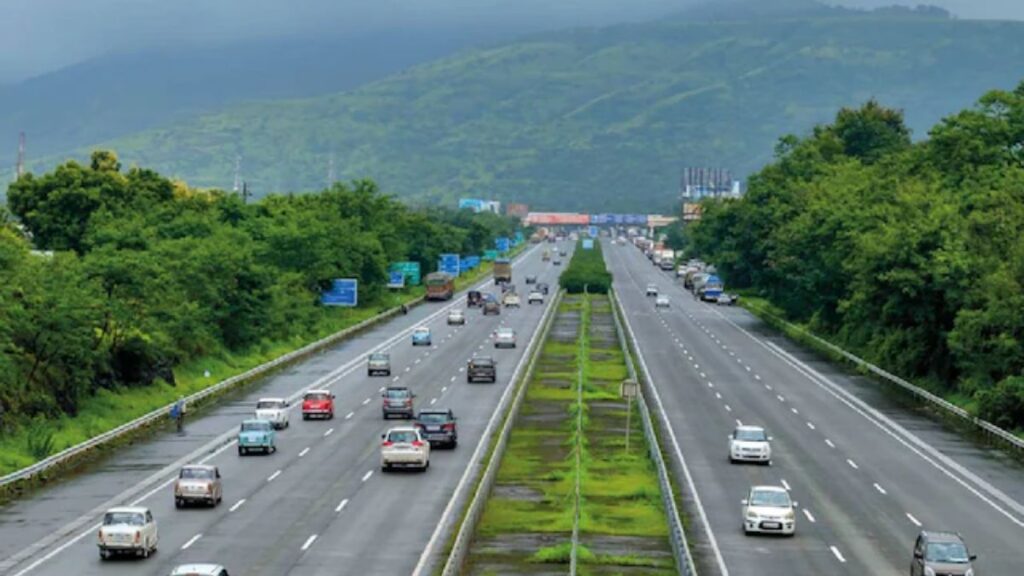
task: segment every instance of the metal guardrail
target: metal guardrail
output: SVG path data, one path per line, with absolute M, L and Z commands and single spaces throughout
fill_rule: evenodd
M 442 571 L 442 576 L 455 576 L 460 573 L 469 551 L 473 534 L 483 512 L 484 506 L 496 480 L 498 469 L 509 440 L 516 415 L 522 403 L 529 380 L 533 377 L 541 345 L 546 339 L 554 317 L 562 299 L 563 291 L 559 290 L 554 300 L 546 311 L 536 335 L 525 352 L 529 359 L 525 370 L 511 385 L 517 387 L 507 407 L 501 405 L 497 409 L 506 411 L 506 416 L 493 450 L 462 520 Z M 490 441 L 491 436 L 487 435 L 479 441 L 483 443 Z
M 989 422 L 972 415 L 965 410 L 928 391 L 865 360 L 829 342 L 800 326 L 793 324 L 762 307 L 756 307 L 758 313 L 769 316 L 775 321 L 806 336 L 821 346 L 837 354 L 857 366 L 863 368 L 885 380 L 898 386 L 915 396 L 975 426 L 984 432 L 996 437 L 1018 451 L 1024 451 L 1024 440 L 1017 436 Z
M 392 308 L 352 326 L 237 375 L 226 379 L 191 395 L 185 398 L 187 405 L 194 406 L 211 396 L 216 395 L 235 386 L 266 374 L 282 366 L 293 362 L 329 346 L 366 328 L 398 314 L 401 308 Z M 25 468 L 0 477 L 0 488 L 22 481 L 28 480 L 52 468 L 132 432 L 166 419 L 171 405 L 166 405 L 81 443 L 66 449 Z M 411 306 L 423 302 L 423 296 L 410 302 Z
M 684 526 L 679 511 L 666 463 L 664 459 L 651 413 L 641 385 L 639 392 L 639 408 L 645 437 L 647 441 L 650 456 L 655 463 L 664 506 L 668 517 L 670 540 L 679 574 L 683 576 L 697 576 L 697 572 L 684 530 Z M 620 316 L 624 313 L 613 290 L 608 293 L 613 305 L 613 315 L 619 340 L 624 353 L 630 378 L 638 382 L 643 380 L 636 368 Z

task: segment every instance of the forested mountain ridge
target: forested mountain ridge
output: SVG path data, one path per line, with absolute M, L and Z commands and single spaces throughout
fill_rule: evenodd
M 400 196 L 447 204 L 464 195 L 523 201 L 538 209 L 665 211 L 674 209 L 680 169 L 687 166 L 726 167 L 741 176 L 766 164 L 781 133 L 804 133 L 845 105 L 857 105 L 873 97 L 886 105 L 907 110 L 906 123 L 919 136 L 942 117 L 970 104 L 980 87 L 1012 87 L 1024 74 L 1024 23 L 951 20 L 940 14 L 893 11 L 864 13 L 835 9 L 727 19 L 683 15 L 651 23 L 548 33 L 427 63 L 346 93 L 308 99 L 252 103 L 103 144 L 119 151 L 127 163 L 146 165 L 201 186 L 231 186 L 236 155 L 242 157 L 243 175 L 256 193 L 321 189 L 332 153 L 341 179 L 371 177 Z

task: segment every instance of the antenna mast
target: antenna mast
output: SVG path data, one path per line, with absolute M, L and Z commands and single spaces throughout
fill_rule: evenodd
M 16 168 L 16 179 L 20 179 L 24 173 L 25 149 L 25 134 L 23 131 L 19 133 L 19 140 L 17 161 Z

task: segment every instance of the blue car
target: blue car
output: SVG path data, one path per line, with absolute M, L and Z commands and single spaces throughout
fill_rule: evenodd
M 268 454 L 276 452 L 276 447 L 275 443 L 276 433 L 271 422 L 267 420 L 253 419 L 247 419 L 242 422 L 238 436 L 238 451 L 239 455 L 244 455 L 254 451 L 258 451 Z
M 416 346 L 420 345 L 431 346 L 431 330 L 427 327 L 417 327 L 412 334 L 412 345 Z

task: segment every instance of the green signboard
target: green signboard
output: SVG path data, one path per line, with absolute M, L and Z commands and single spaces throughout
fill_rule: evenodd
M 390 265 L 388 270 L 391 272 L 402 272 L 405 278 L 405 284 L 411 286 L 417 286 L 421 284 L 421 268 L 419 262 L 398 262 Z
M 482 259 L 485 261 L 494 261 L 498 256 L 499 252 L 496 250 L 485 250 Z

